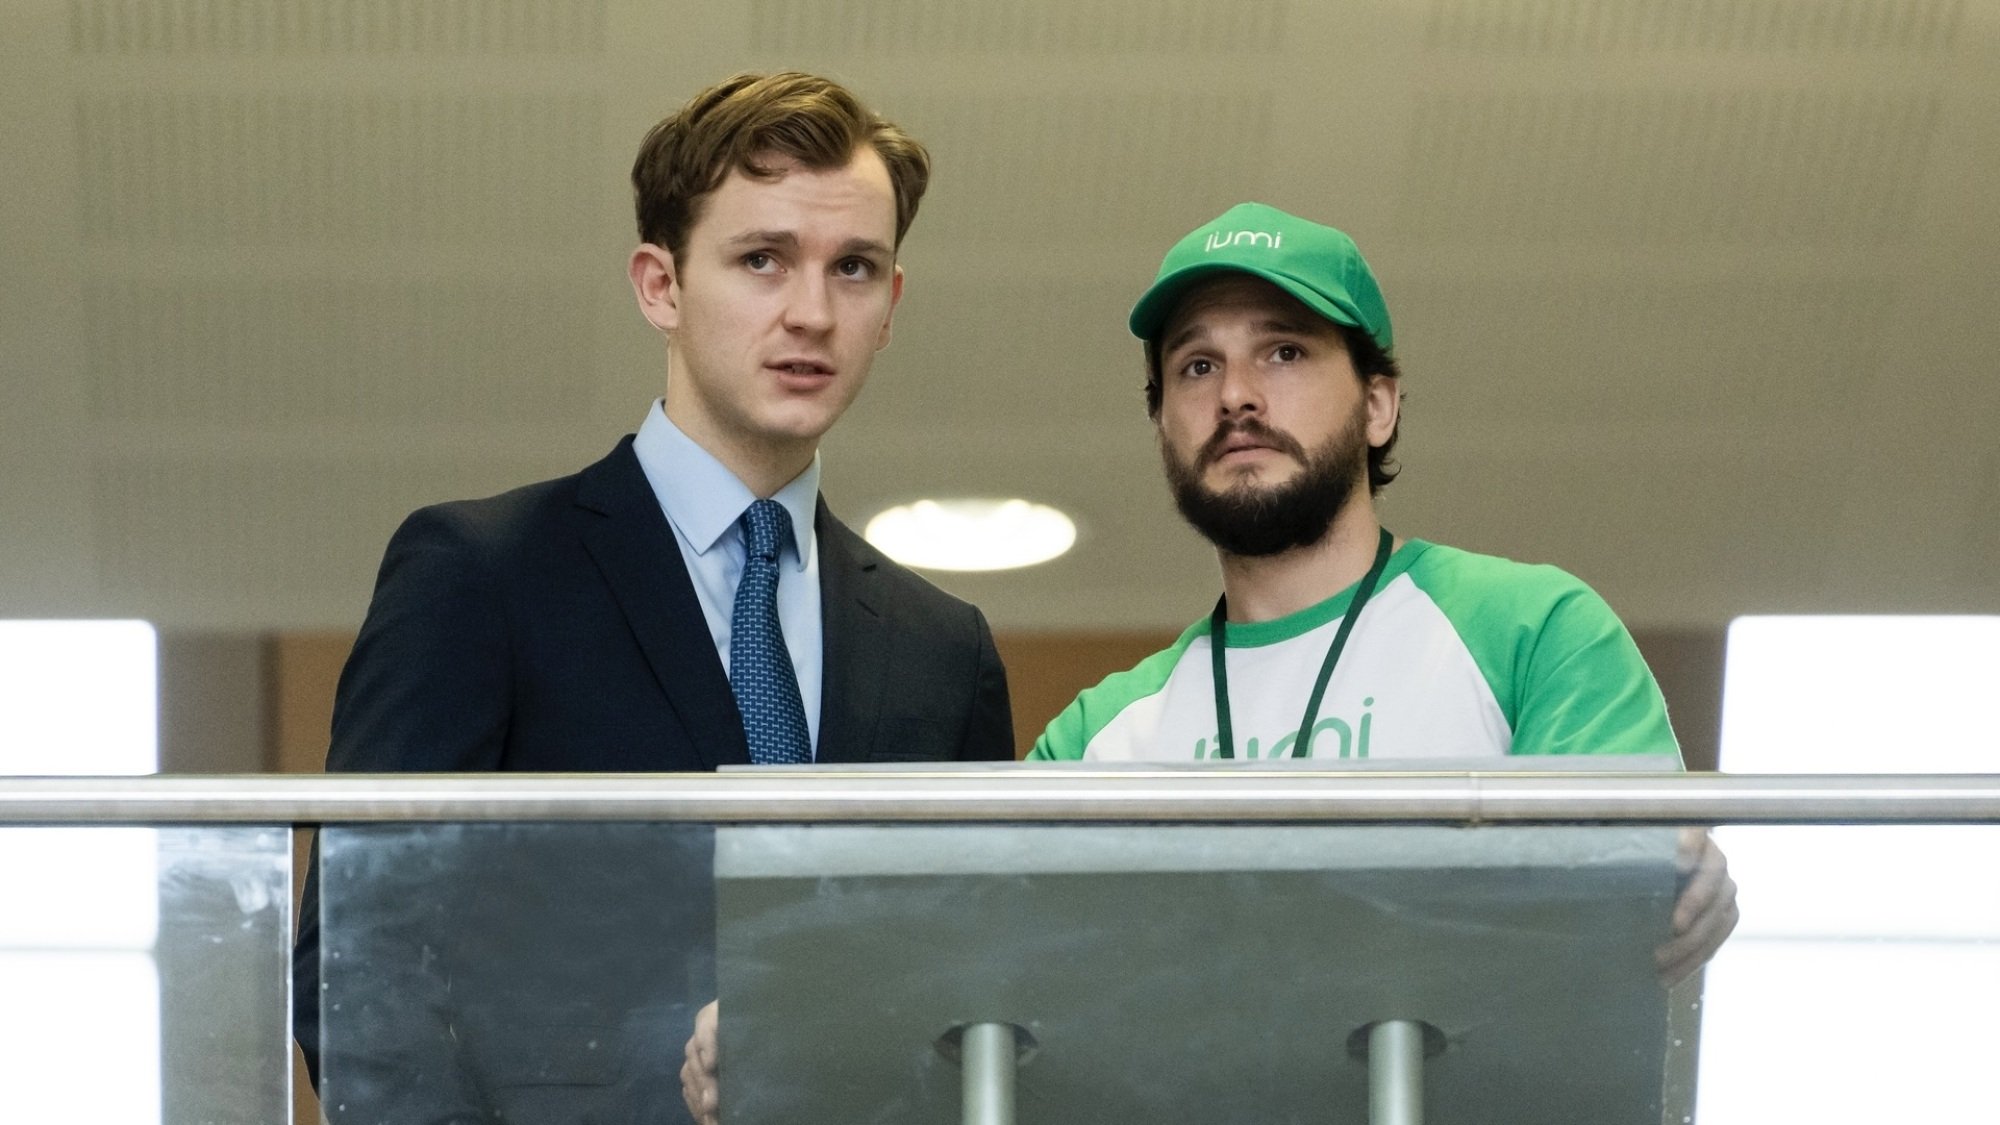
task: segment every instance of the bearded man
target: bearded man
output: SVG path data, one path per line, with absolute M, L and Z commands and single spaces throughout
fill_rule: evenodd
M 1166 476 L 1181 513 L 1217 550 L 1224 589 L 1210 616 L 1191 625 L 1169 648 L 1085 691 L 1048 726 L 1029 757 L 1034 760 L 1407 759 L 1532 755 L 1679 753 L 1661 694 L 1632 638 L 1604 601 L 1580 580 L 1552 566 L 1529 565 L 1396 535 L 1380 524 L 1374 499 L 1393 478 L 1401 399 L 1389 312 L 1373 273 L 1348 235 L 1261 204 L 1245 203 L 1180 239 L 1131 313 L 1130 328 L 1145 344 L 1147 412 L 1155 424 Z M 1673 915 L 1675 934 L 1656 953 L 1663 980 L 1680 980 L 1708 958 L 1737 922 L 1734 888 L 1721 854 L 1702 831 L 1687 830 L 1681 856 L 1688 878 Z

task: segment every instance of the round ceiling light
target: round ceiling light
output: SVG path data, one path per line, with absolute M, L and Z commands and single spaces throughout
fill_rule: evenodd
M 926 499 L 888 509 L 867 522 L 865 539 L 896 561 L 910 566 L 935 570 L 982 571 L 1018 568 L 1044 563 L 1067 552 L 1076 540 L 1074 521 L 1056 508 L 1018 499 Z

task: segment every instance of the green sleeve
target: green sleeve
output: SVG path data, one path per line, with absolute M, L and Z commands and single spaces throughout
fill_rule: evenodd
M 1081 759 L 1087 744 L 1084 695 L 1079 695 L 1045 728 L 1024 760 L 1031 761 L 1068 761 Z
M 1630 635 L 1604 600 L 1580 581 L 1556 598 L 1539 633 L 1517 655 L 1512 754 L 1656 754 L 1680 756 L 1659 688 Z
M 1679 752 L 1657 684 L 1628 632 L 1605 601 L 1583 581 L 1558 568 L 1431 546 L 1411 574 L 1451 621 L 1489 685 L 1512 733 L 1510 755 L 1637 753 L 1679 756 Z
M 1081 692 L 1045 729 L 1024 761 L 1065 761 L 1082 759 L 1091 742 L 1129 706 L 1160 691 L 1194 639 L 1208 634 L 1209 622 L 1205 618 L 1189 626 L 1170 647 L 1150 656 L 1131 669 L 1108 676 L 1098 684 Z

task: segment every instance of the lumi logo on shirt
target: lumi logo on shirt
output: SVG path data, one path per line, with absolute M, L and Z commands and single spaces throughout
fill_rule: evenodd
M 1236 245 L 1247 243 L 1253 246 L 1263 246 L 1274 250 L 1281 247 L 1282 235 L 1265 232 L 1264 231 L 1216 232 L 1208 235 L 1203 252 L 1211 252 Z
M 1363 710 L 1356 725 L 1336 717 L 1323 718 L 1314 724 L 1308 756 L 1318 758 L 1368 758 L 1373 713 L 1365 709 L 1374 705 L 1374 697 L 1363 699 Z M 1298 731 L 1292 730 L 1282 736 L 1266 751 L 1256 736 L 1249 737 L 1236 751 L 1237 758 L 1251 760 L 1293 757 Z M 1193 757 L 1204 761 L 1219 749 L 1219 736 L 1213 740 L 1204 737 L 1195 741 Z

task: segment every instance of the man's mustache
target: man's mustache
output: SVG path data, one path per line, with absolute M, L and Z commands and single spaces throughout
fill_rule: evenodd
M 1195 468 L 1204 469 L 1224 455 L 1225 448 L 1232 439 L 1241 436 L 1248 437 L 1287 455 L 1302 463 L 1307 459 L 1302 445 L 1288 434 L 1272 428 L 1255 418 L 1248 418 L 1221 424 L 1198 452 Z

